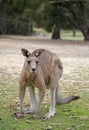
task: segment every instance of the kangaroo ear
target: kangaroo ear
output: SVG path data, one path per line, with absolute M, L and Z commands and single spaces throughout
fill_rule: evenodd
M 43 53 L 44 49 L 39 49 L 35 51 L 35 56 L 37 57 L 41 55 Z
M 21 51 L 23 55 L 27 57 L 30 56 L 30 52 L 26 49 L 23 49 L 22 47 Z

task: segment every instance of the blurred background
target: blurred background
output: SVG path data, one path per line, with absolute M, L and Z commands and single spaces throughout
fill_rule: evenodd
M 57 39 L 82 40 L 89 40 L 89 1 L 85 0 L 0 0 L 0 34 L 3 35 L 16 35 L 35 36 L 48 36 L 53 39 Z

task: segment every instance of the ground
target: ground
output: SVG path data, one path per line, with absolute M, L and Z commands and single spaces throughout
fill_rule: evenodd
M 6 120 L 9 116 L 8 113 L 6 118 L 5 116 L 6 110 L 8 110 L 7 112 L 10 114 L 17 111 L 19 105 L 18 94 L 18 81 L 21 70 L 24 62 L 24 58 L 21 53 L 21 48 L 25 48 L 29 50 L 31 52 L 36 49 L 39 48 L 44 48 L 54 52 L 57 53 L 63 64 L 64 72 L 63 70 L 63 75 L 60 81 L 59 82 L 61 88 L 62 96 L 67 95 L 78 95 L 81 97 L 74 105 L 74 101 L 73 104 L 73 108 L 72 106 L 72 102 L 69 106 L 67 105 L 59 107 L 57 105 L 57 114 L 59 111 L 66 114 L 62 115 L 59 115 L 64 117 L 63 119 L 60 117 L 59 125 L 55 123 L 57 127 L 51 126 L 50 126 L 50 122 L 47 127 L 48 128 L 49 127 L 55 128 L 53 129 L 57 130 L 60 125 L 61 130 L 68 130 L 66 129 L 75 130 L 88 130 L 89 126 L 87 122 L 89 118 L 88 109 L 89 111 L 89 106 L 88 102 L 89 98 L 88 94 L 89 90 L 89 43 L 87 42 L 72 41 L 54 40 L 43 39 L 23 38 L 18 38 L 14 37 L 10 38 L 6 38 L 2 37 L 3 38 L 0 38 L 0 87 L 0 95 L 1 99 L 0 100 L 1 104 L 0 113 L 0 121 L 2 124 L 0 128 L 0 130 L 10 130 L 8 129 L 15 130 L 20 130 L 18 129 L 24 130 L 26 129 L 25 128 L 21 129 L 21 126 L 17 127 L 17 124 L 18 123 L 12 123 L 13 125 L 13 129 L 12 127 L 7 125 L 10 122 L 6 124 L 2 123 L 5 122 L 2 120 Z M 60 124 L 62 124 L 65 117 L 72 121 L 72 124 L 66 125 L 64 126 Z M 47 103 L 48 98 L 45 98 L 44 102 L 45 108 L 47 108 L 48 110 L 49 102 Z M 24 105 L 28 105 L 28 97 L 26 97 Z M 42 124 L 43 128 L 46 129 L 45 124 Z M 26 121 L 28 120 L 27 124 L 28 123 L 30 123 L 28 119 L 26 119 Z M 49 96 L 47 92 L 46 97 Z M 38 125 L 39 130 L 40 129 L 40 125 Z M 8 126 L 6 128 L 4 125 Z M 9 119 L 9 120 L 13 120 L 11 119 L 13 118 Z M 79 121 L 81 122 L 77 122 L 77 120 Z M 16 124 L 16 126 L 14 126 L 14 124 Z M 27 127 L 26 130 L 28 130 L 28 128 Z M 60 107 L 61 110 L 59 110 Z M 73 120 L 77 119 L 76 120 L 76 121 Z

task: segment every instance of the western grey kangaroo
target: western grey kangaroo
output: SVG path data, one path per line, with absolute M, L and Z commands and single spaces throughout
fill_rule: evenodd
M 50 89 L 50 106 L 49 111 L 48 113 L 44 115 L 44 119 L 47 119 L 54 116 L 55 114 L 55 103 L 60 104 L 67 103 L 73 100 L 80 98 L 79 96 L 70 96 L 63 98 L 60 97 L 59 83 L 59 79 L 61 78 L 63 71 L 63 67 L 61 62 L 58 56 L 54 53 L 44 49 L 38 49 L 34 51 L 31 53 L 27 50 L 26 49 L 22 49 L 22 54 L 26 57 L 23 68 L 21 74 L 19 82 L 19 88 L 20 106 L 20 113 L 16 115 L 19 117 L 22 117 L 24 113 L 35 113 L 35 114 L 37 118 L 39 114 L 39 110 L 42 102 L 45 95 L 45 92 L 46 88 Z M 25 93 L 25 90 L 28 85 L 30 94 L 31 102 L 31 108 L 29 110 L 25 111 L 23 109 L 22 104 Z M 35 95 L 35 90 L 34 92 L 35 87 L 37 87 L 39 91 L 39 99 L 38 103 L 37 103 Z

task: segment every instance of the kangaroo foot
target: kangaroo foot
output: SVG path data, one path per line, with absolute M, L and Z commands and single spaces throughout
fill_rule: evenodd
M 19 113 L 14 113 L 14 116 L 19 119 L 20 118 L 24 118 L 24 113 L 21 113 L 17 112 Z

